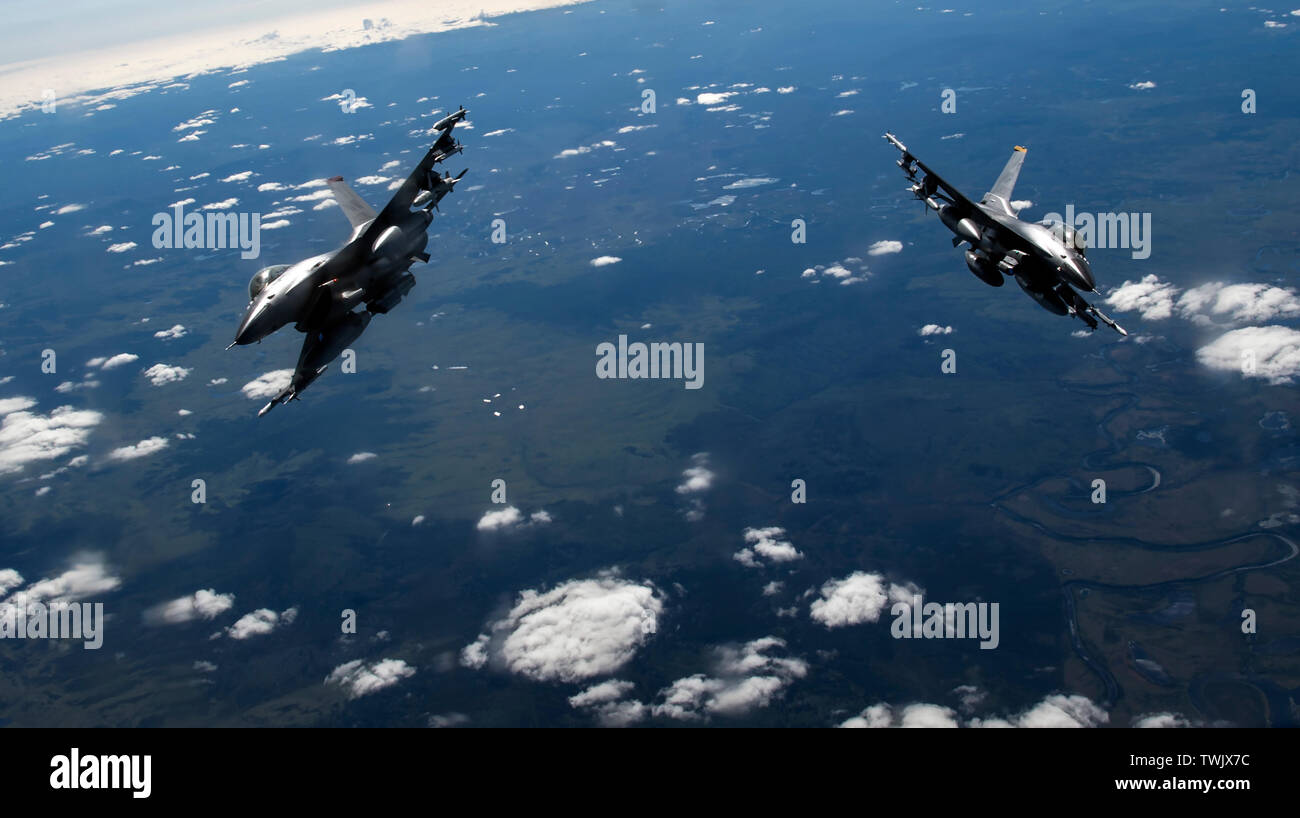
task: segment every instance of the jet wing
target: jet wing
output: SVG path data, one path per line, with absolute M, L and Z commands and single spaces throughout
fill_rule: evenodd
M 918 198 L 923 199 L 931 195 L 937 190 L 941 190 L 952 203 L 959 206 L 965 214 L 985 227 L 1001 228 L 1002 227 L 981 208 L 912 154 L 907 149 L 892 133 L 887 132 L 883 137 L 903 154 L 898 163 L 909 180 L 920 185 L 915 191 Z M 926 175 L 918 184 L 915 174 L 918 168 Z
M 327 183 L 340 207 L 354 229 L 377 217 L 374 209 L 359 196 L 356 191 L 345 182 L 342 176 L 328 178 Z
M 366 258 L 378 237 L 401 217 L 410 213 L 415 198 L 423 190 L 428 190 L 437 180 L 433 167 L 448 157 L 460 152 L 461 148 L 451 135 L 456 123 L 464 119 L 468 111 L 462 108 L 439 121 L 433 128 L 439 133 L 438 138 L 380 213 L 372 216 L 368 226 L 362 233 L 341 249 L 316 272 L 318 282 L 327 283 L 348 275 Z
M 394 218 L 409 212 L 417 195 L 422 191 L 430 189 L 434 166 L 448 157 L 460 152 L 460 145 L 452 138 L 451 133 L 456 123 L 463 120 L 467 111 L 462 108 L 440 121 L 434 128 L 440 132 L 438 138 L 381 212 L 376 220 L 376 225 L 383 224 L 376 233 L 380 232 L 390 224 Z M 376 230 L 373 224 L 370 230 Z

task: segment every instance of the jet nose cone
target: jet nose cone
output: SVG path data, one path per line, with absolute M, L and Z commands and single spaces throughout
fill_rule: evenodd
M 1085 292 L 1089 292 L 1095 289 L 1095 281 L 1086 262 L 1075 259 L 1065 259 L 1060 268 L 1068 283 Z
M 268 334 L 269 330 L 266 326 L 266 310 L 262 308 L 263 305 L 253 302 L 247 309 L 235 334 L 234 345 L 247 345 L 259 341 Z

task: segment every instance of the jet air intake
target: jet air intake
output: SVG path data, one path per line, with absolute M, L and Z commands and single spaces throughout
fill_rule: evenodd
M 982 233 L 974 221 L 969 218 L 960 217 L 953 205 L 942 205 L 937 212 L 942 222 L 951 230 L 961 238 L 975 244 L 979 244 Z

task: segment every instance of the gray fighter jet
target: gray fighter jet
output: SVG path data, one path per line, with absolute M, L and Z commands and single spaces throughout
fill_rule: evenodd
M 256 343 L 290 322 L 307 335 L 289 385 L 260 410 L 259 417 L 279 404 L 293 400 L 323 373 L 327 366 L 364 332 L 373 314 L 386 314 L 411 290 L 416 280 L 409 270 L 414 262 L 429 262 L 427 230 L 435 208 L 465 174 L 438 176 L 436 165 L 464 149 L 451 135 L 455 125 L 467 116 L 464 107 L 434 124 L 438 139 L 378 215 L 339 175 L 326 180 L 335 198 L 354 230 L 343 248 L 292 264 L 266 267 L 255 274 L 248 285 L 250 300 L 231 347 Z M 364 303 L 364 310 L 353 310 Z
M 1020 220 L 1009 204 L 1027 149 L 1017 145 L 991 190 L 977 204 L 969 199 L 914 156 L 891 132 L 883 137 L 903 154 L 897 163 L 912 184 L 909 190 L 935 212 L 954 234 L 953 247 L 966 243 L 965 260 L 972 273 L 987 284 L 1000 288 L 1006 275 L 1013 276 L 1019 286 L 1043 308 L 1058 315 L 1073 315 L 1083 321 L 1092 331 L 1100 321 L 1124 336 L 1128 332 L 1080 296 L 1079 291 L 1099 294 L 1082 242 L 1070 227 L 1056 223 L 1034 223 Z M 916 176 L 918 169 L 924 174 L 919 182 Z

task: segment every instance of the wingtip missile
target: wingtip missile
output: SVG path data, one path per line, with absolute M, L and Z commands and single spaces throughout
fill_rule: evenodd
M 468 112 L 463 106 L 459 106 L 458 110 L 440 120 L 433 126 L 434 130 L 440 131 L 444 131 L 455 125 L 455 123 L 463 121 Z

